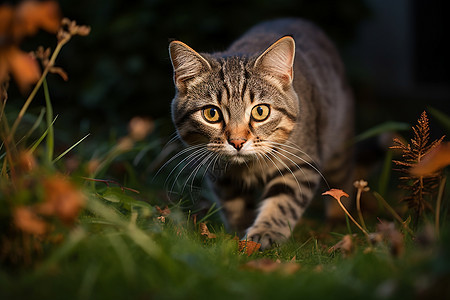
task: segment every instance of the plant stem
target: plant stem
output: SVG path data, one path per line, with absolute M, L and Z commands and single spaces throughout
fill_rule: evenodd
M 368 237 L 369 237 L 369 235 L 367 231 L 362 227 L 359 224 L 351 215 L 347 210 L 340 200 L 338 200 L 338 202 L 341 207 L 348 216 L 362 232 Z
M 358 216 L 360 221 L 363 228 L 367 231 L 367 228 L 365 224 L 361 210 L 360 204 L 360 200 L 362 192 L 362 189 L 358 188 L 356 200 Z
M 63 39 L 59 41 L 51 57 L 40 78 L 33 89 L 19 113 L 11 129 L 9 136 L 9 141 L 13 141 L 16 130 L 29 106 L 34 98 L 36 94 L 43 82 L 50 69 L 54 66 L 55 60 L 64 44 L 68 43 L 70 37 Z

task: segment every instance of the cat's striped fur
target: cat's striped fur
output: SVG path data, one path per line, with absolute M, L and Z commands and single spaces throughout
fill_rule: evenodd
M 170 55 L 174 71 L 176 94 L 172 104 L 173 120 L 180 138 L 188 145 L 194 147 L 196 155 L 202 156 L 200 161 L 207 166 L 213 188 L 222 205 L 231 228 L 242 232 L 246 229 L 247 238 L 261 243 L 263 248 L 288 237 L 321 184 L 325 182 L 322 173 L 333 187 L 344 187 L 351 179 L 352 166 L 350 149 L 346 146 L 353 134 L 353 101 L 344 77 L 343 66 L 333 45 L 319 29 L 310 23 L 299 19 L 283 19 L 263 23 L 251 29 L 225 52 L 210 54 L 200 54 L 181 42 L 175 41 L 170 44 Z

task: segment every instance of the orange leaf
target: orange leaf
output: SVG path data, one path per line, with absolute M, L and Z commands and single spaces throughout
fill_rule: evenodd
M 13 221 L 15 226 L 26 233 L 33 234 L 41 235 L 45 233 L 47 229 L 47 223 L 40 218 L 29 208 L 21 206 L 14 209 L 13 216 Z
M 9 30 L 10 30 L 10 26 L 13 16 L 13 7 L 9 5 L 1 5 L 0 8 L 0 36 L 6 36 Z
M 433 149 L 423 157 L 421 161 L 410 170 L 411 174 L 418 176 L 423 176 L 430 175 L 447 166 L 450 165 L 450 142 L 445 142 L 447 143 L 442 143 L 438 146 Z
M 16 81 L 20 89 L 24 90 L 32 84 L 36 83 L 39 79 L 41 75 L 40 69 L 38 64 L 36 60 L 30 55 L 22 51 L 16 47 L 10 47 L 9 51 L 7 51 L 7 56 L 6 58 L 10 68 L 10 70 Z
M 261 246 L 261 244 L 253 241 L 244 240 L 240 240 L 239 242 L 238 240 L 238 248 L 239 252 L 244 252 L 249 256 L 255 252 L 258 251 Z
M 16 38 L 20 38 L 26 35 L 33 35 L 41 28 L 55 34 L 60 27 L 61 21 L 61 15 L 57 1 L 46 1 L 42 2 L 31 0 L 22 2 L 16 9 L 15 14 L 15 21 L 13 28 L 13 34 Z
M 162 209 L 158 206 L 155 206 L 156 209 L 161 216 L 166 216 L 170 215 L 171 211 L 168 207 L 167 204 L 164 209 Z
M 200 230 L 200 234 L 207 237 L 208 238 L 216 238 L 216 235 L 210 232 L 206 224 L 207 223 L 200 223 L 199 226 Z
M 342 196 L 349 197 L 349 195 L 342 190 L 338 189 L 331 189 L 327 191 L 321 194 L 324 195 L 329 195 L 333 197 L 334 198 L 339 201 Z
M 77 189 L 77 187 L 64 177 L 60 175 L 56 175 L 44 180 L 45 202 L 39 206 L 39 212 L 44 215 L 57 215 L 62 221 L 68 225 L 71 225 L 75 220 L 84 204 L 84 197 L 81 191 Z

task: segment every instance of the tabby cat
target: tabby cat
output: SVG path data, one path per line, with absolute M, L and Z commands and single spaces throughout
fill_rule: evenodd
M 209 178 L 213 190 L 221 204 L 231 229 L 241 233 L 243 237 L 261 243 L 263 249 L 287 239 L 316 192 L 323 183 L 342 188 L 352 181 L 352 154 L 347 145 L 353 134 L 353 100 L 345 79 L 343 66 L 335 48 L 328 38 L 313 24 L 301 19 L 281 19 L 263 23 L 255 26 L 234 43 L 224 52 L 210 54 L 198 53 L 180 41 L 171 42 L 169 48 L 170 56 L 174 71 L 176 94 L 172 103 L 172 116 L 178 135 L 195 155 L 200 157 L 199 162 L 208 168 Z M 329 205 L 328 214 L 331 218 L 335 212 Z

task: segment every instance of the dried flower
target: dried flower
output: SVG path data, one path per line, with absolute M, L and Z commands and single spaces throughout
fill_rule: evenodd
M 362 192 L 366 192 L 370 190 L 370 189 L 368 186 L 368 182 L 363 180 L 359 180 L 354 182 L 354 186 L 357 190 L 356 202 L 357 206 L 357 210 L 360 221 L 363 228 L 367 231 L 367 228 L 365 224 L 361 209 L 360 200 L 361 202 L 361 196 Z

